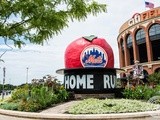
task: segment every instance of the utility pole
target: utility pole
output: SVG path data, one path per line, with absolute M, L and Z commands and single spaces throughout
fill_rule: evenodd
M 3 84 L 2 88 L 3 86 L 2 91 L 2 101 L 4 98 L 4 89 L 5 79 L 6 69 L 7 68 L 3 67 Z

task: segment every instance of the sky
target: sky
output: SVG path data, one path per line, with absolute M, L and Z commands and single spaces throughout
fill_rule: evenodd
M 39 79 L 46 75 L 51 74 L 49 75 L 55 76 L 61 81 L 63 81 L 63 75 L 56 74 L 56 70 L 64 68 L 64 54 L 67 46 L 73 41 L 83 36 L 95 35 L 101 38 L 104 38 L 112 48 L 114 53 L 114 59 L 115 57 L 114 66 L 115 68 L 119 68 L 119 60 L 118 49 L 117 38 L 119 30 L 122 24 L 128 20 L 132 17 L 134 13 L 140 13 L 149 9 L 145 7 L 144 0 L 96 0 L 100 3 L 104 3 L 107 4 L 107 13 L 102 13 L 96 16 L 88 16 L 87 20 L 81 22 L 75 21 L 69 23 L 69 27 L 64 29 L 61 34 L 52 38 L 46 43 L 43 46 L 30 44 L 23 47 L 21 49 L 15 48 L 11 50 L 4 45 L 0 43 L 0 54 L 4 53 L 4 50 L 8 49 L 8 52 L 1 58 L 6 62 L 0 62 L 0 84 L 2 84 L 3 78 L 3 68 L 6 67 L 6 75 L 5 84 L 19 85 L 27 82 L 25 81 L 31 82 L 31 80 L 35 78 Z M 145 1 L 154 3 L 155 7 L 160 6 L 160 0 L 147 0 Z M 27 78 L 28 75 L 28 80 Z

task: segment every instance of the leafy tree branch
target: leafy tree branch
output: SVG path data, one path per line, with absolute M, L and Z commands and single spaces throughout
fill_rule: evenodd
M 101 4 L 93 0 L 1 0 L 0 3 L 0 37 L 5 38 L 3 39 L 7 38 L 7 40 L 12 40 L 14 43 L 14 45 L 20 48 L 27 41 L 28 41 L 34 44 L 43 44 L 43 42 L 56 35 L 60 34 L 62 30 L 68 26 L 70 19 L 73 23 L 74 20 L 82 21 L 86 20 L 88 15 L 90 15 L 97 16 L 99 13 L 106 12 L 106 4 Z

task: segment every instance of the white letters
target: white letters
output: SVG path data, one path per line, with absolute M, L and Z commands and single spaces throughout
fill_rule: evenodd
M 69 81 L 70 85 L 70 88 L 73 89 L 76 87 L 76 79 L 74 75 L 73 74 L 70 78 L 70 83 Z
M 65 88 L 68 89 L 69 89 L 69 76 L 65 76 L 64 83 Z
M 90 75 L 66 75 L 64 79 L 64 87 L 67 89 L 92 89 L 96 88 L 97 90 L 97 85 L 99 89 L 111 89 L 115 88 L 116 84 L 116 75 L 103 75 L 102 79 L 99 79 L 99 81 L 95 80 L 94 79 L 94 75 L 92 74 L 88 74 Z M 97 78 L 96 76 L 95 78 Z
M 85 80 L 86 76 L 84 75 L 80 78 L 79 74 L 78 76 L 77 74 L 77 89 L 81 88 L 80 87 L 81 85 L 83 89 L 86 89 L 86 78 Z
M 135 23 L 137 23 L 141 21 L 140 14 L 136 14 L 134 17 Z
M 116 80 L 116 77 L 114 76 L 110 76 L 111 88 L 115 88 L 116 83 L 115 85 Z
M 103 79 L 104 81 L 104 88 L 110 88 L 109 77 L 108 75 L 104 75 Z
M 113 75 L 108 76 L 110 75 L 104 75 L 103 77 L 104 85 L 104 89 L 109 88 L 110 89 L 111 88 L 115 88 L 115 83 L 116 77 Z
M 94 88 L 93 83 L 93 75 L 87 75 L 87 88 L 92 89 Z
M 135 24 L 133 17 L 132 20 L 131 18 L 128 22 L 128 25 L 131 26 Z
M 136 13 L 128 22 L 128 25 L 131 26 L 141 21 L 141 18 L 140 14 Z

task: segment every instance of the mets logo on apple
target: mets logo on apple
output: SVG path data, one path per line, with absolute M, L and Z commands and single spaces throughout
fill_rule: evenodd
M 81 63 L 83 66 L 84 67 L 105 67 L 107 64 L 108 60 L 108 56 L 105 50 L 101 47 L 97 45 L 90 45 L 88 46 L 82 51 L 80 56 L 81 62 Z

